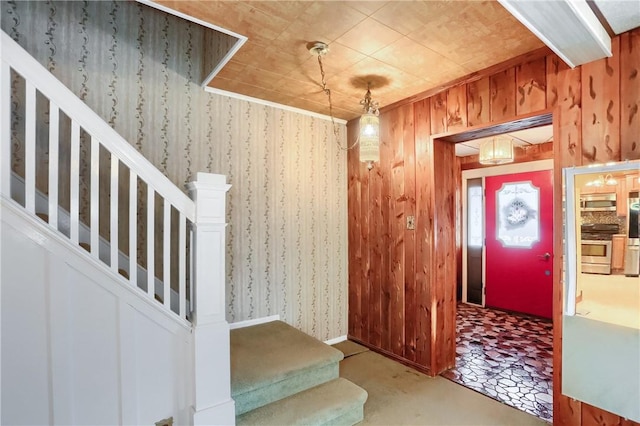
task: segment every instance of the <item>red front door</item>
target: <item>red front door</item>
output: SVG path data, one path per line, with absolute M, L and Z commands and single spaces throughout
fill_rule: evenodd
M 488 177 L 485 182 L 486 198 L 486 268 L 485 301 L 486 306 L 551 318 L 552 314 L 553 244 L 553 183 L 552 170 Z

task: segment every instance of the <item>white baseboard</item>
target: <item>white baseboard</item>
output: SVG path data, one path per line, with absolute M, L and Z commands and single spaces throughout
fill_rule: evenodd
M 261 324 L 270 322 L 280 320 L 280 316 L 278 315 L 271 316 L 260 318 L 242 321 L 229 324 L 229 327 L 231 330 Z
M 330 339 L 324 342 L 325 343 L 328 345 L 331 345 L 342 342 L 347 340 L 347 336 L 345 335 Z

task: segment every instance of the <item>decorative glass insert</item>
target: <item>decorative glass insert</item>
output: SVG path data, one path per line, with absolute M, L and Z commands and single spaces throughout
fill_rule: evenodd
M 467 244 L 471 247 L 481 247 L 483 244 L 483 229 L 484 225 L 483 208 L 483 190 L 482 186 L 468 187 L 468 223 L 467 227 L 468 239 Z
M 504 247 L 510 247 L 531 248 L 534 243 L 540 240 L 539 205 L 539 188 L 534 186 L 529 182 L 506 183 L 498 190 L 496 195 L 497 238 Z

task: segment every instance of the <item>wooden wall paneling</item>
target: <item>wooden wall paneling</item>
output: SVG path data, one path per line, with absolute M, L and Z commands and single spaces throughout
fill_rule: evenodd
M 564 258 L 563 251 L 563 237 L 562 233 L 564 220 L 562 206 L 563 202 L 562 191 L 562 168 L 580 165 L 581 157 L 567 149 L 568 141 L 566 135 L 571 133 L 562 128 L 567 125 L 567 120 L 563 119 L 562 115 L 567 113 L 567 103 L 561 103 L 556 108 L 553 125 L 554 135 L 554 236 L 553 302 L 552 310 L 553 326 L 553 394 L 554 422 L 559 425 L 574 426 L 581 425 L 581 416 L 580 403 L 566 396 L 561 394 L 562 366 L 562 333 L 563 299 L 564 295 L 562 280 L 562 274 Z M 558 93 L 569 91 L 565 84 L 557 85 Z M 573 72 L 563 63 L 566 72 Z M 562 80 L 567 84 L 569 79 Z
M 633 31 L 625 33 L 620 36 L 620 83 L 621 125 L 620 133 L 621 141 L 621 159 L 624 160 L 640 159 L 640 28 Z
M 415 154 L 416 216 L 416 225 L 415 238 L 416 242 L 415 255 L 415 290 L 416 316 L 413 327 L 408 325 L 406 329 L 406 339 L 409 352 L 415 350 L 415 361 L 426 368 L 431 366 L 431 348 L 430 333 L 431 327 L 429 291 L 431 269 L 430 262 L 432 255 L 433 216 L 432 191 L 432 167 L 430 143 L 431 125 L 430 120 L 431 114 L 430 99 L 425 99 L 414 103 Z
M 394 109 L 402 105 L 415 103 L 422 100 L 430 98 L 439 93 L 445 91 L 449 88 L 455 86 L 469 83 L 486 78 L 499 72 L 513 67 L 519 64 L 531 61 L 548 55 L 552 53 L 551 49 L 545 46 L 540 48 L 526 53 L 517 57 L 511 58 L 505 61 L 479 71 L 474 72 L 449 82 L 443 83 L 433 88 L 400 100 L 391 104 L 386 105 L 380 109 L 383 111 Z
M 382 239 L 384 234 L 383 230 L 381 190 L 382 184 L 382 174 L 381 167 L 377 165 L 369 173 L 369 208 L 370 221 L 369 225 L 370 277 L 369 308 L 369 343 L 377 347 L 381 347 L 381 316 L 382 270 Z
M 466 85 L 467 89 L 467 116 L 468 126 L 475 126 L 489 122 L 490 118 L 490 84 L 489 77 L 486 77 L 479 80 L 471 82 Z
M 413 137 L 413 117 L 411 104 L 397 109 L 395 135 L 394 155 L 391 180 L 392 192 L 392 240 L 389 248 L 391 255 L 391 265 L 390 320 L 391 345 L 390 349 L 395 355 L 404 356 L 404 332 L 405 312 L 404 308 L 405 296 L 405 253 L 406 247 L 405 236 L 406 222 L 405 213 L 407 198 L 405 184 L 405 175 L 407 171 L 405 163 L 405 138 L 410 134 L 411 141 Z
M 581 67 L 582 91 L 582 154 L 584 163 L 605 163 L 611 161 L 618 161 L 620 157 L 620 70 L 619 37 L 612 39 L 611 49 L 614 55 L 610 58 L 606 58 L 588 63 Z
M 404 357 L 412 362 L 416 362 L 415 334 L 418 311 L 416 281 L 416 229 L 411 230 L 404 226 L 404 304 L 402 308 L 404 312 L 403 335 L 403 343 L 404 347 L 402 351 Z M 415 151 L 415 117 L 413 105 L 409 105 L 405 113 L 405 125 L 403 129 L 404 157 L 404 187 L 405 191 L 404 210 L 405 221 L 408 216 L 414 216 L 414 229 L 415 227 L 416 205 L 416 185 L 415 176 L 416 172 Z
M 387 248 L 384 244 L 384 239 L 387 234 L 385 224 L 384 213 L 385 207 L 388 212 L 388 205 L 383 198 L 383 184 L 388 162 L 387 138 L 382 136 L 380 147 L 380 161 L 374 165 L 373 169 L 369 171 L 369 207 L 370 223 L 369 233 L 370 243 L 370 269 L 369 320 L 369 343 L 377 347 L 382 347 L 382 331 L 383 324 L 382 309 L 383 282 L 386 278 L 386 269 L 384 265 Z M 386 115 L 382 114 L 380 122 L 381 126 L 381 135 L 388 131 Z
M 577 164 L 581 164 L 582 152 L 582 130 L 581 71 L 579 67 L 572 69 L 555 55 L 550 55 L 547 59 L 547 98 L 550 108 L 555 108 L 554 121 L 558 122 L 558 134 L 554 136 L 554 141 L 561 147 L 562 155 L 571 159 L 566 162 Z
M 545 57 L 516 66 L 516 74 L 516 114 L 519 115 L 546 109 L 546 65 Z
M 399 144 L 401 145 L 401 120 L 398 109 L 383 113 L 384 128 L 381 137 L 380 171 L 382 182 L 381 205 L 382 223 L 382 237 L 378 242 L 381 251 L 382 261 L 378 266 L 382 277 L 381 284 L 381 343 L 379 347 L 391 353 L 391 324 L 392 320 L 391 299 L 395 284 L 392 271 L 393 261 L 393 247 L 396 231 L 394 218 L 395 214 L 394 191 L 393 178 L 395 158 L 395 153 Z
M 370 178 L 372 174 L 367 168 L 366 164 L 359 161 L 357 167 L 359 171 L 361 195 L 361 199 L 359 208 L 361 209 L 360 220 L 361 240 L 361 252 L 362 256 L 361 263 L 361 283 L 360 287 L 361 295 L 361 309 L 360 313 L 361 319 L 361 340 L 369 343 L 371 339 L 370 335 L 371 323 L 370 317 L 371 305 L 372 278 L 371 263 L 371 217 Z
M 348 249 L 349 269 L 348 292 L 349 296 L 348 305 L 348 334 L 362 340 L 362 321 L 361 317 L 362 287 L 367 278 L 363 275 L 362 256 L 362 233 L 361 226 L 363 222 L 361 205 L 362 203 L 360 177 L 359 152 L 356 148 L 347 152 L 348 174 Z M 356 121 L 347 124 L 347 143 L 351 144 L 356 140 L 358 132 L 358 126 Z
M 616 425 L 625 426 L 629 426 L 638 425 L 638 423 L 622 418 L 619 416 L 590 405 L 586 403 L 581 403 L 581 412 L 582 426 L 618 426 Z
M 549 55 L 547 62 L 547 72 L 548 92 L 552 92 L 554 96 L 548 97 L 554 105 L 554 185 L 554 257 L 553 322 L 553 381 L 554 421 L 563 425 L 580 425 L 582 421 L 580 403 L 562 394 L 562 340 L 563 294 L 562 273 L 564 260 L 563 251 L 563 237 L 562 233 L 564 220 L 562 207 L 562 171 L 564 167 L 578 166 L 582 164 L 582 146 L 581 71 L 580 67 L 571 69 L 555 55 Z
M 455 195 L 455 225 L 456 269 L 456 294 L 455 292 L 456 301 L 462 300 L 462 221 L 462 189 L 461 162 L 459 161 L 459 157 L 455 157 L 455 174 L 456 178 L 455 187 L 456 190 Z
M 430 98 L 431 116 L 430 115 L 431 130 L 430 134 L 434 134 L 443 133 L 447 131 L 447 116 L 446 93 L 439 93 Z
M 466 85 L 461 85 L 450 88 L 447 92 L 446 108 L 447 112 L 446 119 L 446 131 L 449 132 L 466 128 L 468 123 L 467 116 L 467 90 Z
M 431 307 L 436 311 L 431 313 L 433 319 L 431 326 L 431 365 L 430 370 L 433 375 L 455 366 L 455 340 L 456 336 L 455 323 L 456 302 L 455 298 L 456 286 L 455 229 L 455 186 L 456 182 L 455 169 L 455 153 L 454 144 L 436 139 L 432 141 L 433 153 L 433 187 L 438 189 L 431 195 L 434 199 L 434 233 L 432 241 L 434 245 L 431 261 L 432 266 L 430 296 Z
M 396 168 L 396 159 L 402 160 L 402 118 L 400 110 L 396 110 L 392 115 L 392 125 L 390 129 L 392 133 L 386 148 L 386 159 L 383 180 L 383 199 L 384 203 L 383 210 L 385 234 L 383 240 L 383 261 L 382 266 L 384 275 L 382 300 L 383 312 L 382 318 L 383 322 L 383 348 L 392 354 L 392 347 L 394 315 L 398 315 L 392 306 L 393 300 L 396 296 L 396 283 L 393 269 L 394 265 L 394 242 L 398 234 L 398 225 L 395 217 L 397 208 L 396 203 L 396 195 L 397 189 L 394 180 L 396 172 L 402 174 L 402 167 Z
M 513 67 L 495 74 L 490 77 L 490 119 L 492 122 L 511 118 L 516 115 L 516 106 L 515 68 Z
M 558 103 L 559 98 L 558 89 L 558 84 L 557 79 L 561 69 L 559 68 L 562 66 L 569 68 L 556 54 L 552 54 L 547 57 L 545 62 L 546 66 L 546 78 L 547 82 L 546 91 L 546 103 L 548 109 L 554 108 Z

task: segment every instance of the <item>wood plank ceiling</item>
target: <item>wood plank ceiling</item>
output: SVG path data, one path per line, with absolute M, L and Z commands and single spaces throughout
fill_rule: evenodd
M 332 95 L 335 117 L 349 120 L 361 115 L 360 101 L 366 91 L 367 83 L 371 83 L 373 98 L 384 106 L 542 47 L 543 43 L 495 1 L 191 1 L 159 0 L 161 5 L 247 37 L 247 41 L 211 82 L 210 87 L 329 115 L 328 99 L 321 89 L 321 78 L 317 58 L 308 51 L 307 44 L 318 40 L 329 44 L 330 51 L 323 59 L 327 83 Z

